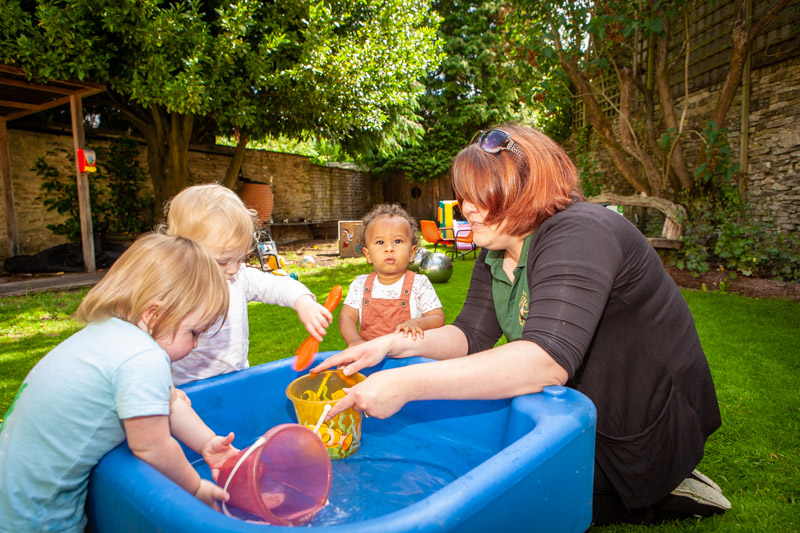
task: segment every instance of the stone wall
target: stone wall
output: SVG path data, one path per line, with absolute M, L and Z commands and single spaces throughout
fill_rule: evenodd
M 745 175 L 746 197 L 758 214 L 775 220 L 782 231 L 793 233 L 800 231 L 800 55 L 789 60 L 752 71 L 749 117 L 748 166 Z M 702 131 L 718 96 L 720 88 L 719 83 L 689 96 L 686 130 Z M 604 191 L 632 195 L 633 189 L 619 175 L 597 138 L 593 136 L 592 143 L 593 157 L 602 173 Z M 734 161 L 739 162 L 742 95 L 740 91 L 728 113 L 725 125 L 727 129 Z M 695 162 L 699 145 L 695 142 L 685 143 L 687 162 Z M 564 143 L 570 155 L 574 155 L 574 142 Z M 682 98 L 676 98 L 675 107 L 682 110 Z
M 373 205 L 383 200 L 382 183 L 365 172 L 334 166 L 321 166 L 312 164 L 308 157 L 257 150 L 248 150 L 242 165 L 242 175 L 247 179 L 271 184 L 274 196 L 273 218 L 276 223 L 272 228 L 273 236 L 278 243 L 304 238 L 311 238 L 314 225 L 331 224 L 339 220 L 360 219 Z M 21 254 L 34 254 L 52 246 L 66 242 L 65 237 L 54 235 L 45 225 L 61 222 L 65 217 L 46 211 L 41 201 L 35 199 L 40 193 L 41 180 L 32 169 L 37 158 L 44 156 L 48 164 L 55 166 L 63 176 L 74 175 L 74 167 L 63 150 L 72 151 L 72 138 L 70 134 L 62 135 L 16 130 L 9 127 L 8 135 L 19 242 Z M 189 164 L 192 184 L 223 180 L 233 149 L 221 146 L 197 146 L 190 151 Z M 0 216 L 0 262 L 10 255 L 6 231 L 5 206 Z M 87 139 L 87 148 L 96 148 L 107 145 L 108 141 Z M 137 160 L 146 170 L 146 148 L 143 143 L 141 153 Z

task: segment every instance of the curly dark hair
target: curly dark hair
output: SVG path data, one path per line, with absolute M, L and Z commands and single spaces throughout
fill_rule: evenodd
M 365 239 L 369 225 L 375 220 L 382 216 L 395 216 L 403 218 L 408 222 L 412 239 L 412 245 L 418 245 L 418 238 L 416 234 L 416 220 L 407 213 L 403 207 L 398 204 L 379 204 L 374 207 L 362 218 L 363 232 L 361 239 L 362 244 L 365 244 Z

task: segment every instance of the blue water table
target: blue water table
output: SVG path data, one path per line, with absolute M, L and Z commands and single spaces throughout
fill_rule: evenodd
M 566 387 L 547 387 L 543 392 L 504 400 L 482 401 L 430 401 L 410 403 L 389 420 L 363 419 L 361 447 L 351 456 L 332 462 L 333 474 L 329 503 L 304 527 L 332 533 L 467 531 L 585 531 L 591 524 L 596 411 L 588 397 Z M 201 531 L 244 532 L 289 531 L 289 526 L 267 526 L 229 517 L 208 507 L 147 464 L 133 456 L 124 443 L 106 455 L 91 474 L 87 510 L 92 532 L 192 532 Z M 234 445 L 244 449 L 271 427 L 296 421 L 293 405 L 285 396 L 286 386 L 300 374 L 291 369 L 290 358 L 183 386 L 199 416 L 218 434 L 236 433 Z M 426 358 L 387 360 L 364 375 L 385 368 L 428 363 Z M 210 480 L 209 470 L 195 453 L 184 450 L 201 475 Z M 318 353 L 317 362 L 336 352 Z

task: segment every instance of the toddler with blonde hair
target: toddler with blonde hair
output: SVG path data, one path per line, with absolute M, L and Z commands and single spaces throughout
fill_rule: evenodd
M 248 368 L 249 331 L 247 303 L 255 301 L 293 308 L 309 334 L 321 341 L 333 318 L 331 313 L 316 301 L 315 297 L 302 283 L 287 276 L 278 276 L 245 266 L 242 260 L 254 244 L 255 212 L 247 208 L 238 195 L 224 186 L 212 183 L 188 187 L 172 198 L 167 207 L 167 223 L 160 231 L 196 240 L 211 253 L 228 282 L 230 302 L 226 321 L 218 328 L 213 328 L 213 334 L 202 335 L 196 348 L 186 357 L 172 365 L 173 380 L 176 385 Z
M 0 427 L 0 527 L 12 531 L 84 531 L 87 520 L 84 510 L 90 472 L 104 455 L 125 440 L 132 453 L 213 508 L 218 500 L 228 500 L 228 493 L 210 481 L 201 478 L 184 454 L 178 440 L 202 456 L 215 476 L 225 460 L 239 451 L 232 447 L 233 433 L 221 438 L 206 426 L 173 386 L 169 363 L 180 360 L 196 346 L 199 335 L 213 324 L 223 320 L 228 306 L 228 289 L 212 257 L 197 243 L 181 237 L 150 234 L 138 238 L 83 300 L 77 311 L 77 318 L 89 324 L 56 347 L 36 364 L 24 381 Z

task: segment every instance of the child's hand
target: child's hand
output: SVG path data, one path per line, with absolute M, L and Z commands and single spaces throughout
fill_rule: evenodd
M 224 489 L 209 481 L 201 478 L 199 487 L 194 496 L 216 510 L 219 510 L 217 503 L 217 501 L 228 501 L 230 496 Z
M 218 479 L 220 469 L 229 458 L 238 454 L 239 450 L 231 445 L 234 435 L 231 431 L 226 437 L 216 436 L 212 438 L 201 448 L 200 453 L 204 460 L 211 469 L 212 477 L 215 481 Z
M 403 337 L 408 337 L 410 333 L 412 340 L 416 340 L 418 334 L 420 338 L 424 338 L 424 331 L 420 322 L 418 319 L 410 319 L 398 325 L 395 330 L 396 333 L 403 333 Z
M 322 305 L 316 302 L 312 296 L 307 294 L 298 298 L 295 302 L 295 309 L 301 322 L 305 327 L 308 333 L 321 342 L 326 332 L 327 328 L 333 320 L 333 314 Z

